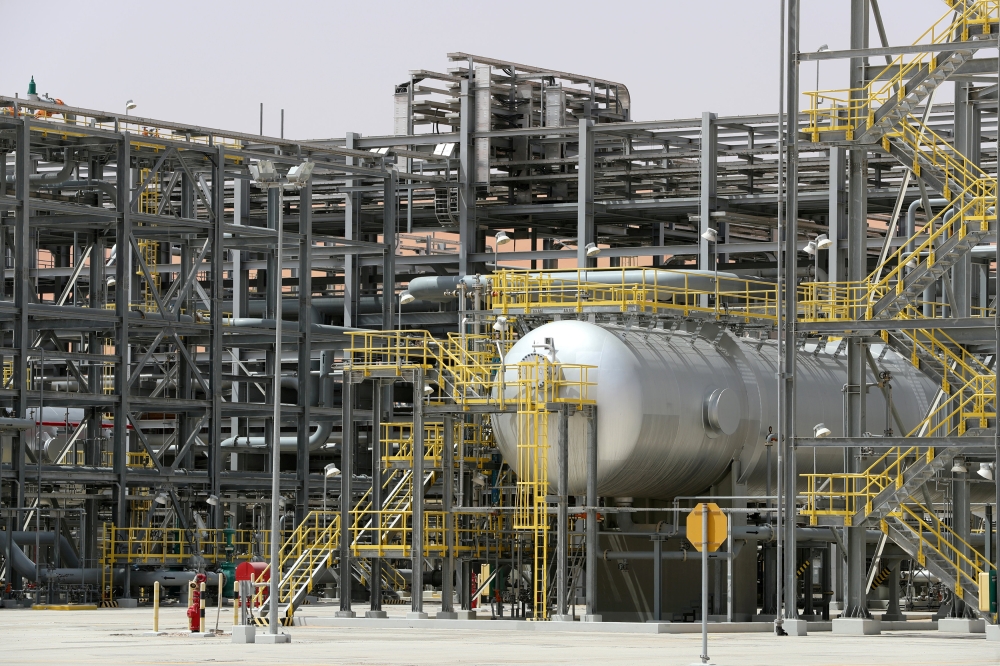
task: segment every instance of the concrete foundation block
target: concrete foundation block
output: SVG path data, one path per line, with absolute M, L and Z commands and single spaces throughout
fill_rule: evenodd
M 806 636 L 808 632 L 807 629 L 808 624 L 806 620 L 798 619 L 783 619 L 782 626 L 789 636 Z
M 387 612 L 383 610 L 369 610 L 365 612 L 365 618 L 371 618 L 382 619 L 387 618 Z
M 18 607 L 18 601 L 15 599 L 3 599 L 2 602 L 2 608 L 8 608 L 12 609 Z
M 590 615 L 586 615 L 582 616 L 582 622 L 602 622 L 602 615 L 596 614 L 592 614 Z
M 575 619 L 573 615 L 567 614 L 562 615 L 556 614 L 551 615 L 551 620 L 557 622 L 573 622 Z
M 986 625 L 985 620 L 981 619 L 951 618 L 942 618 L 938 620 L 938 631 L 956 633 L 975 634 L 985 633 L 986 629 Z
M 410 620 L 419 619 L 428 619 L 428 614 L 424 612 L 411 612 L 406 613 L 406 619 Z
M 881 632 L 878 620 L 863 618 L 837 618 L 832 620 L 832 631 L 834 634 L 851 635 L 879 635 Z
M 466 620 L 477 620 L 477 612 L 472 610 L 460 610 L 455 612 L 457 617 L 455 619 Z
M 355 618 L 357 614 L 353 611 L 349 610 L 345 611 L 346 610 L 341 610 L 335 612 L 335 617 L 340 618 Z
M 255 637 L 255 643 L 260 644 L 270 644 L 291 643 L 291 636 L 285 633 L 271 634 L 265 632 Z
M 1000 625 L 988 624 L 985 628 L 986 640 L 991 641 L 1000 642 Z
M 133 598 L 121 598 L 117 600 L 118 608 L 138 608 L 138 600 Z
M 234 625 L 232 628 L 232 643 L 254 643 L 256 635 L 256 625 Z
M 436 619 L 446 619 L 453 620 L 458 619 L 458 613 L 451 611 L 440 611 L 436 613 Z

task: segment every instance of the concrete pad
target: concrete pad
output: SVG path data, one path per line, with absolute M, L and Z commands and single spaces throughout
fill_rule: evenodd
M 138 599 L 130 598 L 121 598 L 117 600 L 118 608 L 138 608 Z
M 1000 625 L 988 624 L 985 628 L 986 640 L 989 641 L 1000 642 Z
M 596 614 L 592 614 L 590 615 L 585 615 L 581 618 L 583 622 L 602 622 L 602 615 Z
M 263 633 L 255 637 L 255 643 L 260 644 L 270 644 L 291 643 L 291 637 L 289 634 L 281 633 L 275 634 Z
M 254 643 L 256 636 L 256 625 L 234 625 L 232 628 L 232 634 L 231 643 Z
M 938 631 L 956 633 L 975 634 L 985 633 L 985 620 L 981 619 L 951 618 L 940 618 L 938 621 Z
M 806 620 L 798 619 L 783 619 L 782 626 L 789 636 L 806 636 L 808 633 L 808 623 Z
M 557 622 L 574 622 L 575 620 L 574 616 L 569 614 L 559 615 L 560 614 L 555 614 L 551 616 L 551 620 Z
M 459 618 L 456 612 L 446 611 L 440 611 L 436 613 L 435 619 L 455 620 Z
M 478 616 L 476 611 L 470 610 L 460 610 L 455 612 L 456 614 L 456 619 L 461 620 L 476 620 Z
M 147 636 L 166 636 L 168 632 L 162 631 L 147 631 L 142 633 L 142 635 Z
M 864 618 L 837 618 L 832 621 L 832 630 L 834 634 L 851 635 L 879 635 L 881 632 L 880 625 L 877 620 Z
M 214 631 L 207 631 L 205 632 L 194 632 L 189 635 L 193 637 L 204 638 L 211 637 L 215 639 L 216 635 Z
M 351 610 L 344 611 L 346 610 L 340 610 L 335 612 L 335 617 L 344 618 L 356 618 L 356 613 Z
M 18 608 L 18 601 L 15 599 L 3 599 L 2 602 L 2 608 Z
M 387 612 L 383 610 L 369 610 L 365 612 L 365 618 L 387 618 Z
M 423 612 L 409 612 L 405 615 L 407 620 L 424 620 L 429 619 L 428 613 Z

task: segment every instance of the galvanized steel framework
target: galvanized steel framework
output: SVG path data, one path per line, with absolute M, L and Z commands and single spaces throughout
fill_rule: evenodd
M 533 268 L 554 267 L 558 259 L 586 267 L 585 245 L 601 244 L 601 264 L 712 268 L 768 279 L 778 276 L 777 253 L 785 252 L 785 285 L 809 278 L 834 282 L 865 277 L 882 248 L 906 244 L 907 233 L 883 238 L 894 212 L 927 197 L 925 184 L 880 147 L 807 142 L 790 133 L 786 237 L 778 236 L 779 129 L 777 115 L 634 121 L 627 87 L 620 83 L 457 52 L 447 73 L 417 70 L 395 90 L 395 135 L 294 142 L 0 96 L 3 231 L 0 248 L 7 266 L 0 310 L 8 378 L 0 394 L 12 417 L 25 417 L 36 407 L 84 409 L 77 423 L 66 423 L 72 450 L 49 458 L 22 434 L 6 443 L 1 500 L 24 521 L 40 481 L 50 505 L 85 503 L 92 541 L 100 519 L 130 525 L 129 504 L 165 493 L 185 527 L 194 506 L 213 494 L 223 500 L 207 508 L 211 527 L 266 494 L 270 476 L 263 460 L 272 440 L 267 425 L 275 397 L 267 386 L 278 364 L 271 340 L 276 312 L 298 321 L 285 335 L 281 365 L 298 370 L 294 400 L 282 408 L 292 445 L 283 464 L 282 485 L 295 494 L 296 522 L 318 504 L 323 467 L 341 455 L 310 447 L 310 433 L 338 424 L 351 440 L 355 418 L 377 421 L 383 416 L 361 413 L 321 386 L 344 344 L 344 327 L 454 329 L 454 308 L 419 302 L 398 309 L 397 289 L 417 275 L 487 273 L 494 258 L 491 236 L 500 229 L 531 244 L 530 251 L 500 253 L 502 261 L 530 261 Z M 996 57 L 976 57 L 955 70 L 956 102 L 932 105 L 926 125 L 963 148 L 988 172 L 996 171 Z M 995 330 L 969 318 L 971 309 L 992 307 L 993 258 L 973 254 L 958 267 L 945 300 L 961 315 L 939 325 L 986 354 L 995 347 Z M 271 200 L 250 184 L 247 164 L 272 159 L 283 169 L 307 159 L 318 163 L 312 185 Z M 853 0 L 851 47 L 851 87 L 885 75 L 867 41 L 874 2 Z M 789 317 L 788 341 L 866 331 L 866 324 L 795 324 Z M 276 204 L 285 207 L 285 260 L 295 267 L 277 290 L 273 221 Z M 788 100 L 798 100 L 798 81 L 797 0 L 789 1 Z M 863 381 L 868 334 L 847 337 L 855 386 Z M 857 390 L 849 395 L 847 422 L 853 438 L 864 434 L 864 399 Z M 857 580 L 866 556 L 849 537 L 850 599 L 859 605 Z M 801 250 L 821 233 L 836 241 L 813 259 Z M 809 119 L 792 104 L 789 113 L 803 127 Z M 794 466 L 786 466 L 785 489 L 794 489 Z M 701 236 L 710 227 L 719 231 L 717 245 Z M 794 394 L 794 360 L 789 369 L 789 401 Z M 90 542 L 85 558 L 95 562 L 97 545 Z M 795 581 L 794 567 L 787 567 L 786 591 Z M 782 433 L 794 427 L 789 408 Z

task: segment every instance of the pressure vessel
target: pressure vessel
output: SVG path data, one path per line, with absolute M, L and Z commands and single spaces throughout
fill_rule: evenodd
M 524 334 L 504 357 L 504 397 L 513 404 L 526 386 L 518 383 L 519 363 L 547 359 L 562 365 L 562 396 L 582 395 L 597 402 L 597 492 L 602 496 L 664 499 L 704 492 L 733 470 L 737 481 L 755 493 L 763 493 L 767 471 L 767 434 L 778 427 L 778 350 L 775 342 L 738 336 L 714 323 L 686 322 L 676 328 L 647 328 L 601 325 L 573 319 L 548 323 Z M 795 430 L 797 436 L 812 436 L 817 425 L 824 424 L 832 436 L 842 436 L 847 364 L 843 347 L 834 340 L 818 349 L 811 346 L 797 352 Z M 891 372 L 891 403 L 898 418 L 889 418 L 895 436 L 915 427 L 925 415 L 937 389 L 931 381 L 892 351 L 875 345 L 870 350 L 879 370 Z M 576 496 L 586 493 L 587 415 L 579 411 L 568 417 L 568 493 Z M 843 448 L 799 448 L 798 472 L 845 472 Z M 492 417 L 498 446 L 509 464 L 518 470 L 518 422 L 528 417 L 508 412 Z M 886 434 L 887 402 L 872 370 L 867 368 L 866 430 L 874 435 Z M 557 475 L 558 415 L 550 411 L 547 417 L 547 474 L 550 492 L 556 492 Z M 583 387 L 575 365 L 588 366 Z M 530 477 L 532 465 L 521 462 L 521 474 Z M 770 463 L 775 470 L 776 451 Z

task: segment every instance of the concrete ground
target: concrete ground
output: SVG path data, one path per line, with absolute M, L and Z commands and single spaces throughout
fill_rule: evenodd
M 162 607 L 159 628 L 169 634 L 158 638 L 142 635 L 153 627 L 151 608 L 58 611 L 21 609 L 0 609 L 0 661 L 4 664 L 240 664 L 256 662 L 272 664 L 463 665 L 557 664 L 615 666 L 698 664 L 701 644 L 699 634 L 627 634 L 602 632 L 600 624 L 583 631 L 561 633 L 464 629 L 297 626 L 282 629 L 292 635 L 291 645 L 232 644 L 230 640 L 231 610 L 224 608 L 219 626 L 226 634 L 209 638 L 193 637 L 185 631 L 184 607 Z M 878 636 L 837 636 L 825 631 L 804 637 L 776 637 L 769 633 L 713 634 L 709 636 L 709 653 L 714 664 L 778 666 L 965 664 L 1000 664 L 1000 642 L 987 642 L 984 635 L 945 634 L 934 631 L 891 631 Z M 335 607 L 323 605 L 303 608 L 303 615 L 330 616 Z M 208 611 L 208 628 L 214 628 L 215 609 Z M 406 607 L 391 607 L 392 615 L 404 614 Z

